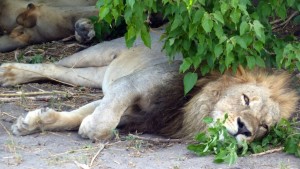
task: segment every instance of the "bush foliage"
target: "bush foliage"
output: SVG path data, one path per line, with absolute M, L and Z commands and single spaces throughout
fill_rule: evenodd
M 195 144 L 190 144 L 188 147 L 189 150 L 195 153 L 199 156 L 211 155 L 215 155 L 214 162 L 217 163 L 228 163 L 229 165 L 237 163 L 238 156 L 243 156 L 255 153 L 259 153 L 267 151 L 274 148 L 283 147 L 283 151 L 289 154 L 294 155 L 299 158 L 300 156 L 300 135 L 299 130 L 297 130 L 298 125 L 299 122 L 294 121 L 290 122 L 288 120 L 282 119 L 280 122 L 270 129 L 268 135 L 261 140 L 257 140 L 253 142 L 248 145 L 246 142 L 238 143 L 236 139 L 229 134 L 224 125 L 227 118 L 227 113 L 223 121 L 218 120 L 214 125 L 211 125 L 206 133 L 203 132 L 196 135 L 195 140 L 198 142 Z M 213 119 L 209 117 L 204 119 L 205 123 L 209 124 L 213 124 Z
M 183 54 L 184 59 L 179 71 L 186 74 L 184 80 L 186 94 L 195 83 L 199 76 L 195 73 L 198 69 L 203 75 L 213 70 L 218 70 L 223 73 L 227 68 L 231 68 L 235 71 L 240 64 L 251 69 L 256 66 L 261 67 L 270 67 L 283 68 L 291 70 L 295 68 L 300 69 L 300 48 L 299 41 L 292 36 L 287 36 L 281 39 L 273 33 L 270 21 L 279 18 L 283 20 L 287 18 L 287 14 L 289 9 L 300 11 L 300 1 L 294 0 L 272 0 L 256 1 L 259 3 L 253 3 L 249 0 L 225 0 L 221 1 L 209 0 L 103 0 L 98 0 L 96 5 L 99 10 L 99 21 L 111 25 L 123 19 L 127 26 L 127 32 L 125 35 L 127 47 L 131 47 L 135 39 L 140 36 L 146 46 L 151 47 L 151 38 L 149 34 L 149 28 L 146 22 L 150 13 L 162 13 L 165 18 L 169 20 L 166 28 L 166 32 L 163 38 L 165 41 L 164 48 L 171 60 L 175 53 L 179 52 Z

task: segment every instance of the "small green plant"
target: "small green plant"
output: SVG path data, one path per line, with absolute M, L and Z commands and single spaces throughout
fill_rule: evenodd
M 296 123 L 295 121 L 291 122 L 287 120 L 283 119 L 276 125 L 272 127 L 268 135 L 261 140 L 255 141 L 248 145 L 245 141 L 239 144 L 235 138 L 230 135 L 224 126 L 224 123 L 227 118 L 227 114 L 223 121 L 218 120 L 213 126 L 209 127 L 206 133 L 203 132 L 196 135 L 195 140 L 199 143 L 195 144 L 190 144 L 187 148 L 195 153 L 200 156 L 215 155 L 214 162 L 218 163 L 222 163 L 224 162 L 230 165 L 236 163 L 238 156 L 243 156 L 255 153 L 266 151 L 272 148 L 282 146 L 284 147 L 283 151 L 287 153 L 295 155 L 296 157 L 300 157 L 300 134 L 295 127 Z M 205 118 L 203 121 L 209 125 L 212 124 L 213 120 L 212 118 Z
M 17 56 L 17 61 L 21 63 L 28 63 L 33 64 L 42 63 L 44 60 L 44 56 L 40 54 L 36 54 L 33 56 L 28 57 L 24 56 L 24 53 L 22 53 Z
M 202 132 L 195 136 L 195 140 L 200 143 L 196 144 L 190 144 L 187 148 L 195 153 L 200 156 L 213 155 L 214 153 L 215 157 L 214 162 L 219 163 L 225 162 L 231 165 L 232 164 L 236 163 L 238 155 L 245 155 L 245 152 L 246 154 L 248 148 L 246 143 L 242 143 L 242 151 L 237 151 L 239 150 L 239 146 L 237 140 L 228 133 L 224 125 L 224 123 L 227 119 L 227 115 L 226 115 L 223 121 L 217 120 L 217 121 L 213 126 L 208 128 L 207 133 Z M 208 125 L 209 125 L 213 122 L 212 118 L 209 117 L 204 119 L 204 122 Z
M 30 58 L 29 62 L 28 60 L 28 63 L 33 64 L 42 63 L 44 59 L 44 56 L 40 55 L 41 54 L 37 54 Z
M 300 133 L 298 129 L 297 128 L 297 123 L 300 123 L 293 120 L 291 122 L 285 119 L 282 119 L 278 124 L 271 128 L 269 133 L 268 134 L 268 135 L 261 140 L 252 142 L 249 146 L 252 153 L 259 153 L 275 147 L 283 146 L 284 147 L 283 151 L 289 154 L 295 155 L 296 157 L 300 157 Z

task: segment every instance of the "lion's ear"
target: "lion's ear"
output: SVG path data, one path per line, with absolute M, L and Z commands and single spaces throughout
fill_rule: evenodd
M 237 69 L 236 76 L 242 76 L 246 75 L 246 72 L 244 68 L 242 67 L 244 66 L 239 65 Z
M 37 21 L 37 18 L 35 13 L 34 12 L 34 11 L 36 8 L 34 4 L 30 3 L 31 4 L 28 4 L 26 11 L 18 15 L 16 19 L 17 24 L 21 25 L 27 28 L 31 28 L 35 26 Z

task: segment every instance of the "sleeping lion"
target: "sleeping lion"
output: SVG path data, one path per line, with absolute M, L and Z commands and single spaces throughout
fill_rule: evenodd
M 76 39 L 80 42 L 84 43 L 90 40 L 94 35 L 93 25 L 89 19 L 81 19 L 99 14 L 95 6 L 97 0 L 74 0 L 70 1 L 66 0 L 0 0 L 0 52 L 7 52 L 33 44 L 63 39 L 75 34 Z
M 94 140 L 103 140 L 111 138 L 116 128 L 129 132 L 134 131 L 157 134 L 171 138 L 182 138 L 191 139 L 197 132 L 205 131 L 207 127 L 202 119 L 208 115 L 215 120 L 224 118 L 225 113 L 229 114 L 225 126 L 230 134 L 236 138 L 239 142 L 243 140 L 250 142 L 265 135 L 270 127 L 276 123 L 282 118 L 289 118 L 295 110 L 298 97 L 295 91 L 289 88 L 289 76 L 285 73 L 276 73 L 270 74 L 264 71 L 245 71 L 241 66 L 235 75 L 229 72 L 222 75 L 210 75 L 200 78 L 190 95 L 184 96 L 182 79 L 183 75 L 178 72 L 182 60 L 180 55 L 176 56 L 174 61 L 170 62 L 162 50 L 163 42 L 159 41 L 162 30 L 151 31 L 152 43 L 152 49 L 145 47 L 140 38 L 135 42 L 134 47 L 127 49 L 124 42 L 124 38 L 104 42 L 65 58 L 53 64 L 32 64 L 10 63 L 2 64 L 0 68 L 0 82 L 3 86 L 7 86 L 47 79 L 54 80 L 67 84 L 91 87 L 102 88 L 104 96 L 101 100 L 95 101 L 69 112 L 60 112 L 47 108 L 30 111 L 25 117 L 19 117 L 11 129 L 15 135 L 25 135 L 46 130 L 60 131 L 65 130 L 77 130 L 82 137 Z

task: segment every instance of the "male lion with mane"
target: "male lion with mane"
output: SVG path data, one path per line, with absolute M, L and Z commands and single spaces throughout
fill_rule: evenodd
M 69 112 L 59 112 L 48 108 L 44 108 L 31 111 L 24 117 L 19 117 L 11 129 L 15 135 L 25 135 L 46 130 L 74 130 L 79 129 L 79 133 L 82 137 L 94 140 L 103 140 L 111 138 L 113 131 L 117 128 L 128 132 L 133 131 L 156 134 L 172 138 L 192 138 L 196 133 L 207 130 L 207 126 L 203 121 L 203 117 L 210 116 L 215 120 L 224 118 L 224 114 L 228 113 L 228 118 L 224 124 L 230 134 L 236 138 L 239 142 L 243 140 L 250 142 L 265 135 L 270 127 L 277 123 L 282 118 L 289 118 L 295 110 L 298 99 L 296 92 L 289 88 L 289 76 L 284 72 L 270 74 L 263 70 L 246 71 L 240 66 L 235 76 L 229 71 L 222 75 L 218 74 L 201 77 L 191 93 L 187 96 L 183 96 L 183 85 L 182 81 L 183 75 L 178 72 L 182 60 L 180 55 L 176 56 L 174 61 L 170 62 L 162 50 L 163 42 L 159 40 L 163 30 L 151 31 L 152 43 L 151 49 L 144 46 L 139 38 L 131 49 L 126 48 L 123 38 L 101 43 L 52 64 L 32 64 L 10 63 L 2 64 L 0 68 L 0 83 L 4 86 L 14 85 L 39 80 L 49 79 L 68 84 L 91 87 L 101 87 L 105 96 L 101 100 L 95 101 Z

